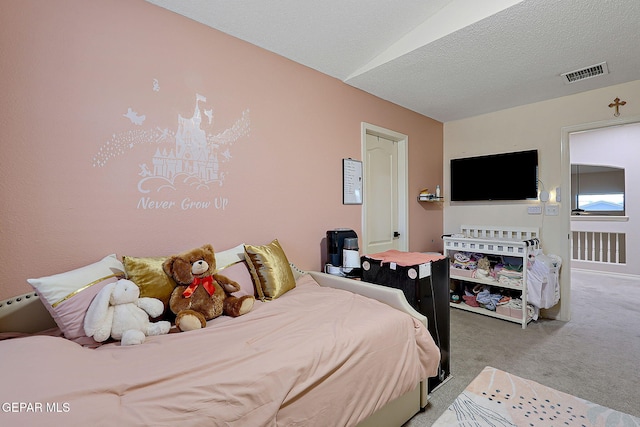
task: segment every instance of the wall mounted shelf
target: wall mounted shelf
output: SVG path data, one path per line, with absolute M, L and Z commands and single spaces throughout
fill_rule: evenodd
M 440 202 L 444 201 L 444 197 L 436 197 L 434 196 L 427 198 L 422 197 L 418 196 L 417 198 L 418 202 Z

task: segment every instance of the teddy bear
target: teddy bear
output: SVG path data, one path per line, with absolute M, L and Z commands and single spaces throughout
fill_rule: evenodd
M 206 322 L 223 314 L 233 317 L 242 315 L 250 311 L 253 307 L 255 300 L 254 296 L 248 295 L 237 297 L 230 294 L 240 290 L 240 284 L 216 272 L 216 262 L 214 249 L 212 245 L 206 244 L 198 248 L 195 248 L 180 254 L 171 256 L 163 262 L 163 271 L 178 284 L 170 296 L 169 305 L 170 311 L 176 315 L 175 322 L 178 329 L 184 332 L 199 329 L 206 327 Z
M 167 334 L 172 326 L 169 321 L 150 322 L 150 317 L 154 318 L 163 314 L 164 304 L 159 299 L 145 297 L 139 298 L 140 292 L 139 287 L 133 282 L 124 278 L 107 285 L 99 291 L 90 304 L 84 319 L 84 329 L 87 336 L 92 337 L 97 342 L 103 342 L 110 337 L 116 340 L 120 340 L 122 346 L 140 344 L 144 342 L 147 336 Z

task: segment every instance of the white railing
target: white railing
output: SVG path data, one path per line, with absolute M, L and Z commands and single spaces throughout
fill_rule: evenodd
M 524 241 L 540 237 L 538 228 L 524 227 L 511 227 L 462 225 L 461 228 L 461 232 L 465 237 L 474 238 L 482 238 L 502 240 L 511 240 Z
M 572 260 L 577 261 L 587 261 L 606 264 L 626 264 L 626 233 L 598 231 L 572 231 L 572 238 L 571 242 L 572 250 Z

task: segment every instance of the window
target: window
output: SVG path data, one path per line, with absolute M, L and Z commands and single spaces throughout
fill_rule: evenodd
M 625 169 L 621 168 L 598 165 L 572 164 L 571 184 L 572 190 L 572 215 L 604 215 L 625 216 Z
M 577 199 L 578 209 L 588 212 L 602 213 L 605 212 L 620 212 L 624 213 L 624 193 L 611 193 L 609 194 L 578 194 Z

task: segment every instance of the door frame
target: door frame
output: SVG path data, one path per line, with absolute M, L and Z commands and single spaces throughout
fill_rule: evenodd
M 409 243 L 408 197 L 408 136 L 404 134 L 374 125 L 366 122 L 362 122 L 361 133 L 361 157 L 363 160 L 363 177 L 365 177 L 363 185 L 367 187 L 366 176 L 367 166 L 366 159 L 366 136 L 367 134 L 381 137 L 398 143 L 398 162 L 397 167 L 398 175 L 397 179 L 398 211 L 398 232 L 400 233 L 398 247 L 400 251 L 408 251 Z M 367 207 L 366 192 L 363 190 L 362 226 L 363 242 L 367 242 L 367 225 L 366 221 L 367 215 Z
M 565 126 L 561 128 L 561 181 L 562 197 L 571 198 L 571 163 L 570 144 L 571 134 L 575 133 L 602 129 L 636 123 L 640 122 L 640 116 L 633 116 L 626 118 L 607 119 L 601 121 Z M 563 269 L 561 269 L 561 300 L 559 313 L 549 317 L 564 321 L 571 321 L 571 259 L 572 255 L 571 250 L 571 203 L 560 203 L 560 214 L 562 218 L 562 228 L 567 234 L 567 238 L 566 260 L 563 260 Z

